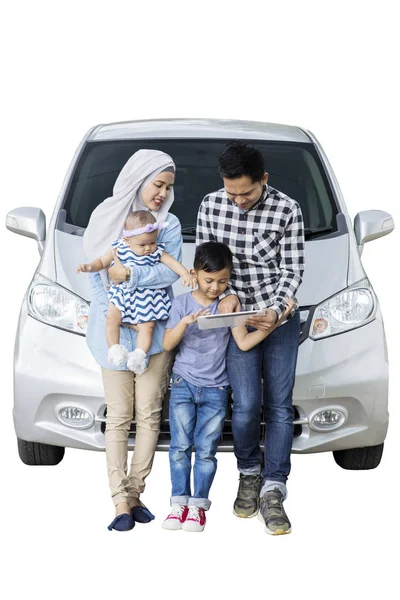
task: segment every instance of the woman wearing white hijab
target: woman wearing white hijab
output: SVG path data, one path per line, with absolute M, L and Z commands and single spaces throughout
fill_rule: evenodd
M 108 528 L 123 531 L 132 529 L 136 522 L 148 522 L 154 518 L 150 511 L 140 502 L 140 496 L 145 487 L 145 480 L 151 469 L 158 438 L 162 404 L 169 380 L 172 357 L 171 353 L 163 351 L 162 340 L 166 321 L 156 321 L 152 342 L 148 369 L 139 378 L 125 366 L 115 367 L 107 362 L 108 347 L 105 336 L 105 322 L 108 303 L 106 290 L 110 283 L 106 271 L 89 275 L 92 293 L 87 335 L 87 345 L 101 368 L 107 409 L 105 440 L 109 484 L 117 515 Z M 160 231 L 158 242 L 165 244 L 165 251 L 181 262 L 182 239 L 180 223 L 176 216 L 167 213 L 174 200 L 173 187 L 175 176 L 175 166 L 173 160 L 165 153 L 153 150 L 140 150 L 131 157 L 121 171 L 115 183 L 112 196 L 103 201 L 93 212 L 84 236 L 84 253 L 90 262 L 110 249 L 113 240 L 120 238 L 128 212 L 149 209 L 160 224 L 168 220 L 168 226 Z M 169 288 L 179 277 L 163 263 L 124 272 L 127 289 L 146 288 Z M 127 474 L 127 458 L 129 429 L 135 411 L 136 430 L 135 447 L 129 472 Z M 130 351 L 136 347 L 136 331 L 127 327 L 120 327 L 120 342 Z

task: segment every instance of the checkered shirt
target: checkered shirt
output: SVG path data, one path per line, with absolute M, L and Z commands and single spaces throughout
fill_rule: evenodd
M 198 212 L 196 245 L 212 240 L 229 245 L 233 255 L 233 269 L 229 287 L 222 297 L 233 293 L 237 294 L 244 310 L 271 308 L 277 312 L 279 319 L 284 309 L 284 301 L 286 297 L 294 299 L 302 279 L 304 268 L 304 228 L 302 214 L 298 203 L 283 193 L 269 186 L 265 186 L 262 197 L 254 206 L 247 210 L 242 210 L 229 199 L 224 188 L 208 195 L 203 199 Z

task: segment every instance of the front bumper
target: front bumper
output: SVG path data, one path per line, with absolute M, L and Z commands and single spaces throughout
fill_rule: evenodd
M 378 312 L 377 319 L 361 328 L 333 337 L 316 341 L 307 339 L 300 345 L 293 398 L 296 416 L 292 451 L 296 453 L 318 452 L 377 445 L 385 440 L 388 423 L 388 366 L 383 326 Z M 31 318 L 23 307 L 16 339 L 15 360 L 14 423 L 17 438 L 59 446 L 96 450 L 105 450 L 105 404 L 100 369 L 88 350 L 84 337 L 51 327 Z M 343 407 L 349 416 L 347 420 L 339 429 L 318 433 L 310 427 L 309 418 L 316 409 L 333 405 Z M 57 416 L 59 410 L 65 406 L 81 407 L 93 414 L 94 424 L 86 429 L 76 429 L 61 422 Z M 168 406 L 165 402 L 158 449 L 169 449 Z M 218 450 L 233 450 L 230 423 L 228 416 Z M 134 448 L 134 423 L 129 443 L 130 450 Z M 261 444 L 264 436 L 261 424 Z
M 386 342 L 379 310 L 376 319 L 363 327 L 338 335 L 316 341 L 309 338 L 300 346 L 296 372 L 296 381 L 293 397 L 293 404 L 297 413 L 298 435 L 294 437 L 292 451 L 297 453 L 330 451 L 378 445 L 384 442 L 388 426 L 388 363 Z M 331 406 L 342 407 L 348 416 L 347 421 L 338 429 L 321 432 L 313 430 L 310 426 L 310 416 L 318 409 Z

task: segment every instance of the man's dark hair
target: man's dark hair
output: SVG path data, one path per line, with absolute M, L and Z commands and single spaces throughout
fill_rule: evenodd
M 232 255 L 231 251 L 227 245 L 217 242 L 205 242 L 197 247 L 195 252 L 194 265 L 194 270 L 203 270 L 211 273 L 220 271 L 227 268 L 231 271 L 233 266 L 232 261 Z
M 231 142 L 222 151 L 219 158 L 219 173 L 222 178 L 235 179 L 244 175 L 250 177 L 253 183 L 261 180 L 265 173 L 265 167 L 263 154 L 259 149 L 251 145 L 240 142 Z

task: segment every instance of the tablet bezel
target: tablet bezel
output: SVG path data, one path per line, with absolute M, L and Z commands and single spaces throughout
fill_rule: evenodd
M 258 316 L 265 316 L 265 309 L 261 309 L 259 310 L 255 310 L 227 313 L 220 313 L 212 315 L 199 316 L 197 320 L 198 327 L 202 330 L 207 329 L 212 329 L 222 327 L 236 327 L 244 324 L 244 323 L 249 317 Z

